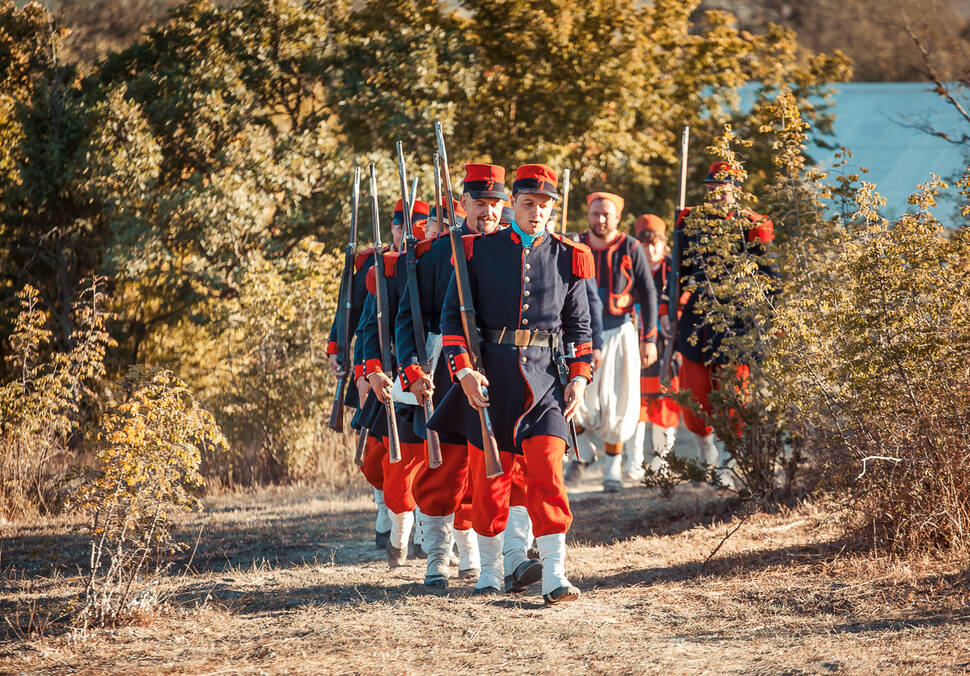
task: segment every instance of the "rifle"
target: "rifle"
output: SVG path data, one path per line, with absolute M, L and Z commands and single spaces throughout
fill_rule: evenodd
M 389 323 L 387 287 L 379 222 L 379 209 L 377 195 L 376 168 L 372 162 L 369 166 L 370 176 L 370 186 L 374 240 L 376 287 L 375 297 L 379 340 L 382 356 L 382 370 L 386 373 L 392 373 L 390 348 L 392 340 Z M 393 399 L 387 395 L 384 405 L 387 418 L 389 442 L 388 454 L 391 464 L 401 461 L 401 450 Z
M 443 224 L 442 203 L 442 195 L 441 178 L 439 162 L 439 155 L 436 150 L 433 155 L 433 176 L 435 191 L 435 209 L 437 225 L 439 233 L 444 233 L 445 229 Z
M 430 361 L 427 354 L 426 341 L 416 270 L 417 261 L 415 249 L 419 240 L 414 236 L 410 211 L 404 211 L 404 229 L 405 259 L 407 278 L 407 286 L 415 344 L 419 364 L 426 374 L 431 375 Z M 439 467 L 443 461 L 439 438 L 436 431 L 428 429 L 427 436 L 428 467 L 432 469 Z M 408 204 L 409 200 L 402 142 L 398 141 L 396 146 L 398 161 L 398 170 L 402 194 L 402 202 Z M 430 396 L 424 396 L 422 404 L 427 422 L 434 413 L 434 406 Z M 417 184 L 416 178 L 414 182 L 415 188 Z
M 369 429 L 362 426 L 359 436 L 356 447 L 354 459 L 355 464 L 361 468 L 364 464 L 364 458 L 366 447 L 366 443 L 369 433 Z
M 565 344 L 565 349 L 562 349 L 562 343 L 560 339 L 560 346 L 559 353 L 556 357 L 556 361 L 559 373 L 560 381 L 564 388 L 570 383 L 569 369 L 566 359 L 575 357 L 575 347 L 574 343 Z M 581 462 L 578 439 L 578 435 L 574 418 L 567 421 L 569 427 L 570 439 L 576 460 Z
M 563 198 L 561 224 L 561 235 L 565 237 L 567 230 L 567 219 L 568 203 L 570 187 L 570 176 L 571 172 L 569 168 L 566 168 L 563 172 L 562 178 L 563 182 Z
M 330 428 L 339 433 L 343 433 L 343 407 L 344 395 L 350 374 L 353 370 L 351 361 L 350 348 L 353 328 L 350 324 L 354 262 L 357 246 L 357 217 L 360 181 L 360 167 L 356 166 L 354 172 L 350 234 L 345 253 L 345 261 L 338 294 L 337 313 L 335 318 L 337 347 L 342 374 L 338 380 L 328 424 Z
M 452 227 L 449 233 L 451 243 L 455 279 L 458 291 L 463 331 L 471 358 L 473 368 L 484 374 L 479 335 L 462 239 L 456 228 Z M 481 409 L 479 413 L 483 443 L 485 471 L 489 479 L 503 474 L 503 470 L 488 409 Z M 453 193 L 442 129 L 440 122 L 435 122 L 436 141 L 445 191 L 445 200 L 450 224 L 455 224 Z M 482 388 L 483 398 L 488 399 L 487 388 Z
M 669 387 L 672 379 L 671 366 L 677 334 L 677 318 L 680 293 L 680 270 L 683 253 L 681 249 L 682 229 L 680 218 L 685 209 L 685 202 L 687 171 L 687 159 L 689 136 L 689 126 L 685 126 L 682 135 L 679 195 L 677 208 L 675 212 L 673 243 L 671 254 L 671 269 L 668 284 L 670 291 L 668 298 L 668 318 L 671 334 L 664 346 L 660 367 L 661 384 L 665 387 Z

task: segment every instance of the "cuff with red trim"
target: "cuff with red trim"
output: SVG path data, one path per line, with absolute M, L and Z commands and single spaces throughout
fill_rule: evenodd
M 365 370 L 363 364 L 354 364 L 354 374 L 355 380 L 365 376 Z
M 579 357 L 587 355 L 592 354 L 593 350 L 593 346 L 591 342 L 581 343 L 575 346 L 575 356 Z
M 657 342 L 658 333 L 656 327 L 654 327 L 649 331 L 643 333 L 641 340 L 643 342 Z
M 328 355 L 334 355 L 338 354 L 338 347 L 336 341 L 329 341 L 327 346 L 326 353 Z
M 449 370 L 453 380 L 454 380 L 457 373 L 464 368 L 473 368 L 470 358 L 467 352 L 460 352 L 449 356 L 448 361 Z
M 401 373 L 400 379 L 404 390 L 408 390 L 412 384 L 424 376 L 425 374 L 422 368 L 416 364 L 412 364 L 404 369 Z
M 669 305 L 665 302 L 659 305 L 658 310 L 658 316 L 664 316 L 669 314 Z
M 575 361 L 569 364 L 569 371 L 570 379 L 577 377 L 585 377 L 589 383 L 592 378 L 592 369 L 591 364 L 581 361 Z
M 383 372 L 383 368 L 382 363 L 380 359 L 370 359 L 366 361 L 366 372 L 367 376 L 368 376 L 374 373 Z

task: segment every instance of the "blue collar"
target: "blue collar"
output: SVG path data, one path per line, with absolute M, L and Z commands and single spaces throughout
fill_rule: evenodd
M 526 234 L 513 220 L 511 227 L 521 240 L 523 247 L 531 247 L 536 239 L 540 238 L 542 233 L 541 232 L 534 235 Z

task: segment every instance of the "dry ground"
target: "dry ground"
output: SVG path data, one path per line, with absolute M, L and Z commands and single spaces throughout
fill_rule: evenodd
M 940 674 L 970 672 L 970 611 L 967 607 L 965 563 L 925 559 L 894 561 L 841 540 L 833 512 L 808 503 L 791 510 L 752 514 L 705 568 L 702 562 L 740 518 L 723 496 L 705 488 L 680 487 L 669 502 L 652 490 L 632 486 L 615 496 L 604 496 L 590 480 L 572 494 L 576 520 L 569 536 L 568 571 L 584 594 L 579 603 L 544 609 L 537 587 L 522 596 L 471 598 L 469 584 L 457 583 L 445 593 L 431 593 L 418 584 L 424 569 L 419 559 L 391 574 L 372 543 L 372 501 L 364 491 L 325 496 L 307 489 L 269 491 L 211 499 L 204 514 L 183 523 L 183 538 L 193 542 L 203 521 L 206 530 L 190 573 L 164 581 L 173 608 L 137 626 L 79 634 L 55 619 L 76 595 L 85 542 L 67 522 L 38 522 L 4 527 L 0 600 L 8 637 L 0 645 L 0 671 L 7 673 L 325 673 L 329 674 L 544 673 L 742 673 L 746 674 L 893 673 Z M 45 636 L 24 636 L 28 624 L 52 622 Z

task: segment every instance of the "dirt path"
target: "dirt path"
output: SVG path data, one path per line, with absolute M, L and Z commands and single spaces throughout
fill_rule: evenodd
M 65 522 L 17 526 L 3 541 L 0 604 L 9 637 L 0 646 L 0 670 L 4 673 L 298 673 L 302 674 L 573 673 L 725 673 L 752 674 L 877 673 L 963 673 L 970 670 L 970 612 L 965 601 L 966 577 L 960 565 L 928 560 L 892 561 L 844 546 L 833 514 L 808 504 L 789 512 L 751 515 L 705 569 L 701 564 L 737 520 L 724 522 L 724 498 L 706 488 L 679 487 L 672 500 L 661 500 L 656 491 L 633 487 L 607 497 L 590 480 L 573 493 L 576 522 L 570 534 L 568 572 L 584 593 L 579 603 L 545 609 L 537 588 L 522 596 L 471 598 L 469 585 L 458 582 L 445 593 L 432 593 L 422 587 L 423 560 L 390 573 L 372 542 L 372 503 L 364 491 L 335 497 L 304 490 L 280 490 L 212 499 L 205 514 L 185 523 L 183 537 L 192 541 L 205 521 L 204 536 L 190 574 L 162 585 L 172 597 L 171 610 L 139 626 L 92 632 L 85 637 L 57 628 L 44 638 L 18 639 L 34 608 L 35 623 L 63 609 L 76 593 L 85 544 Z

